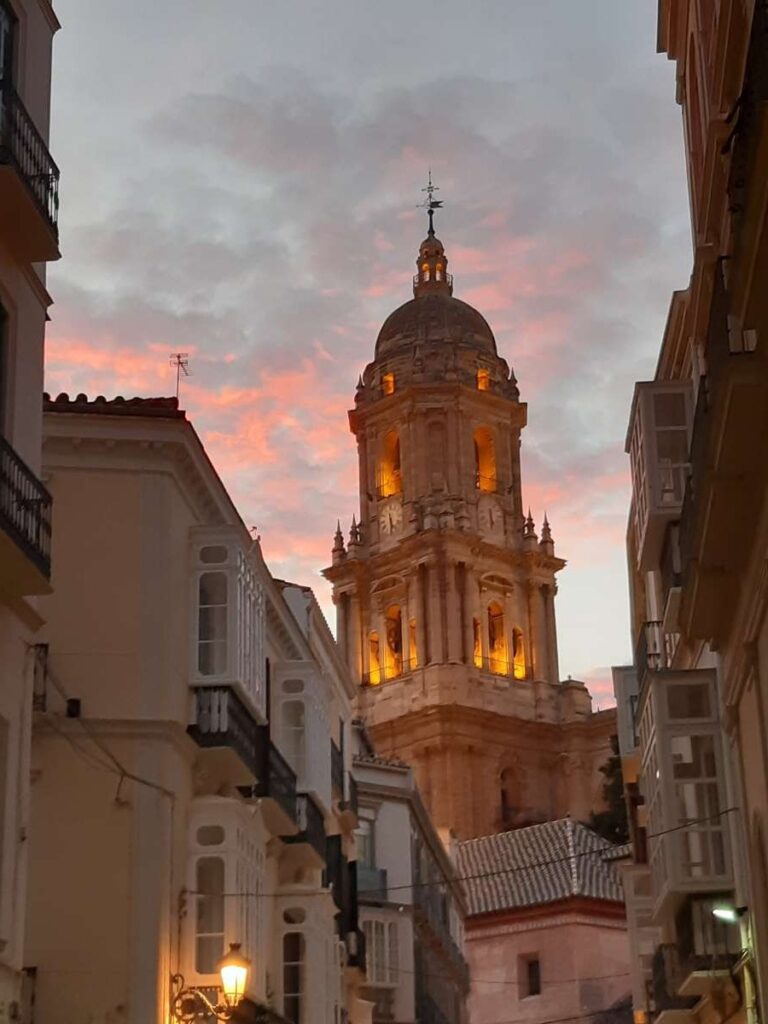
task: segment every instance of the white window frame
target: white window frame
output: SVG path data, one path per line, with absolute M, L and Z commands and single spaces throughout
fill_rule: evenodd
M 369 984 L 379 987 L 396 987 L 399 981 L 400 963 L 400 947 L 399 922 L 395 919 L 387 917 L 365 915 L 360 922 L 365 935 L 366 945 L 366 971 Z

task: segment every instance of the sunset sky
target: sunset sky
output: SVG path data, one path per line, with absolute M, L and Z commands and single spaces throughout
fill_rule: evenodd
M 629 486 L 624 438 L 633 381 L 651 377 L 672 289 L 686 286 L 691 258 L 680 117 L 671 63 L 656 53 L 656 0 L 386 0 L 67 0 L 56 5 L 64 27 L 55 40 L 51 150 L 61 169 L 61 261 L 50 269 L 49 288 L 54 298 L 47 340 L 47 390 L 130 396 L 173 394 L 172 351 L 190 352 L 192 376 L 182 384 L 182 402 L 248 525 L 256 525 L 272 572 L 314 586 L 327 609 L 331 603 L 318 571 L 328 563 L 337 517 L 346 529 L 356 506 L 356 452 L 345 414 L 384 317 L 406 299 L 426 218 L 417 206 L 430 164 L 445 207 L 437 223 L 455 278 L 455 293 L 485 314 L 528 402 L 529 422 L 523 438 L 524 499 L 538 524 L 548 512 L 558 553 L 570 562 L 559 578 L 558 617 L 562 673 L 587 680 L 604 706 L 609 699 L 608 666 L 630 659 L 624 541 Z

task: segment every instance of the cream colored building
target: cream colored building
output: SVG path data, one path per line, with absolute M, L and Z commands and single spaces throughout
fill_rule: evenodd
M 421 800 L 411 768 L 401 762 L 378 756 L 362 742 L 353 766 L 359 797 L 357 880 L 361 927 L 366 937 L 367 983 L 364 994 L 373 1004 L 373 1024 L 466 1024 L 469 972 L 464 953 L 465 896 L 454 857 L 443 846 Z
M 51 569 L 50 556 L 51 501 L 40 475 L 44 330 L 50 299 L 45 286 L 45 263 L 59 257 L 57 224 L 59 172 L 47 148 L 49 117 L 52 37 L 59 26 L 49 0 L 0 0 L 0 1019 L 12 1019 L 26 1004 L 27 990 L 24 984 L 23 932 L 28 822 L 29 752 L 33 680 L 39 661 L 34 648 L 42 621 L 36 597 L 50 590 Z
M 359 690 L 359 707 L 378 753 L 402 759 L 414 768 L 419 789 L 437 828 L 467 838 L 570 814 L 585 820 L 602 804 L 601 765 L 607 760 L 616 717 L 612 711 L 593 713 L 587 687 L 575 680 L 560 681 L 555 616 L 556 575 L 566 563 L 558 556 L 546 516 L 538 536 L 532 516 L 524 514 L 520 455 L 527 410 L 507 361 L 499 355 L 492 329 L 478 311 L 455 297 L 445 249 L 432 228 L 431 211 L 429 232 L 419 249 L 412 298 L 389 316 L 378 334 L 374 358 L 361 375 L 349 420 L 358 448 L 360 514 L 353 519 L 348 541 L 337 529 L 329 578 L 337 611 L 337 638 Z
M 32 794 L 25 964 L 35 975 L 35 1024 L 90 1020 L 169 1024 L 181 985 L 216 995 L 216 962 L 233 941 L 253 963 L 241 1021 L 256 1020 L 261 1005 L 293 1024 L 364 1023 L 371 1009 L 357 994 L 365 978 L 354 890 L 354 814 L 350 735 L 353 688 L 311 591 L 273 579 L 176 399 L 77 399 L 46 402 L 44 461 L 55 503 L 57 590 L 45 600 L 47 667 L 38 682 L 32 751 Z
M 768 633 L 766 576 L 768 391 L 766 272 L 768 265 L 768 95 L 765 48 L 768 20 L 765 5 L 751 0 L 662 0 L 659 6 L 658 48 L 676 63 L 677 97 L 682 106 L 694 249 L 690 286 L 673 294 L 654 379 L 636 384 L 627 441 L 634 485 L 627 538 L 635 663 L 614 673 L 622 723 L 622 756 L 634 831 L 636 861 L 628 876 L 628 910 L 633 946 L 644 965 L 634 981 L 637 1010 L 657 1015 L 670 1011 L 678 1021 L 743 1021 L 765 1016 L 768 960 L 766 829 L 768 825 L 768 756 L 766 704 Z

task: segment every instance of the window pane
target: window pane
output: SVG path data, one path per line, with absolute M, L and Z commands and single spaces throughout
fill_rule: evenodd
M 199 601 L 201 606 L 226 604 L 227 600 L 227 575 L 223 572 L 207 572 L 200 575 L 199 586 Z
M 218 564 L 226 562 L 227 558 L 227 548 L 222 545 L 212 545 L 201 548 L 200 553 L 200 561 L 205 564 Z
M 707 718 L 711 716 L 709 693 L 708 686 L 700 684 L 672 684 L 667 689 L 667 706 L 668 716 L 672 719 L 690 719 Z
M 218 936 L 199 936 L 196 943 L 196 971 L 201 974 L 217 974 L 216 965 L 223 955 L 224 951 L 223 935 Z
M 688 459 L 687 430 L 665 430 L 657 432 L 656 437 L 657 453 L 660 460 L 666 459 L 675 464 L 685 463 Z
M 685 399 L 683 393 L 658 393 L 653 396 L 654 414 L 656 426 L 663 427 L 681 426 L 685 425 Z
M 199 845 L 208 846 L 220 845 L 224 841 L 225 835 L 224 829 L 220 826 L 216 825 L 210 825 L 206 826 L 202 826 L 197 829 L 197 841 Z
M 211 641 L 216 640 L 221 641 L 226 639 L 227 619 L 227 606 L 203 607 L 201 606 L 199 614 L 199 641 Z
M 216 642 L 206 642 L 198 644 L 198 670 L 200 674 L 205 676 L 220 675 L 226 671 L 227 661 L 227 648 L 226 641 Z

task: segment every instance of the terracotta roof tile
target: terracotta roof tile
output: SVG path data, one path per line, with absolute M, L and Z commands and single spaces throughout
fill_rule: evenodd
M 43 394 L 43 407 L 45 412 L 127 416 L 178 419 L 186 419 L 186 412 L 179 408 L 178 398 L 172 397 L 136 397 L 129 399 L 119 396 L 109 400 L 100 395 L 90 401 L 85 394 L 81 393 L 71 399 L 67 393 L 61 393 L 54 399 L 47 393 Z
M 574 896 L 582 896 L 614 902 L 623 902 L 624 897 L 619 875 L 607 856 L 616 848 L 582 824 L 567 818 L 459 843 L 458 849 L 459 870 L 463 878 L 471 915 L 545 904 Z

